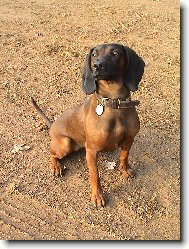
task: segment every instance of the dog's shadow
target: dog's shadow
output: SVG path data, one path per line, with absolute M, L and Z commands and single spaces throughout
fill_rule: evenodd
M 104 193 L 106 202 L 106 206 L 110 208 L 114 208 L 118 205 L 116 200 L 118 199 L 126 204 L 128 202 L 128 198 L 129 192 L 132 192 L 136 188 L 140 187 L 140 180 L 141 172 L 138 168 L 141 162 L 137 165 L 133 165 L 133 169 L 135 173 L 134 178 L 129 178 L 128 180 L 124 180 L 121 175 L 119 169 L 119 150 L 112 152 L 104 152 L 99 154 L 98 159 L 98 168 L 102 173 L 101 177 L 101 181 L 106 185 L 112 185 L 109 187 L 104 187 Z M 63 176 L 68 177 L 71 175 L 76 175 L 81 172 L 83 178 L 88 178 L 88 169 L 86 161 L 86 152 L 85 148 L 81 148 L 81 149 L 70 154 L 65 157 L 59 161 L 61 166 L 63 170 Z M 111 174 L 111 170 L 106 168 L 107 161 L 113 161 L 117 164 L 114 170 L 112 168 L 112 177 Z M 112 183 L 108 182 L 108 178 L 111 181 L 115 176 L 115 181 L 111 182 Z M 132 162 L 131 165 L 132 166 Z
M 80 171 L 82 167 L 86 168 L 85 152 L 85 148 L 84 148 L 79 149 L 79 150 L 72 153 L 68 155 L 62 159 L 59 160 L 60 166 L 61 166 L 63 171 L 63 175 L 66 176 L 70 174 L 70 171 L 73 174 L 77 172 L 79 169 Z

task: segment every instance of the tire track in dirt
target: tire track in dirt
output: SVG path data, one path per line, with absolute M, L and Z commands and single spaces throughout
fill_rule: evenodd
M 0 207 L 0 216 L 1 224 L 0 222 L 2 237 L 11 240 L 77 240 L 84 239 L 81 235 L 83 231 L 87 239 L 92 239 L 100 238 L 100 235 L 105 233 L 107 238 L 112 239 L 112 233 L 107 232 L 100 226 L 98 226 L 98 232 L 94 238 L 90 238 L 93 233 L 93 226 L 85 222 L 84 226 L 74 225 L 72 218 L 69 214 L 64 214 L 64 212 L 52 207 L 16 190 L 12 193 L 7 191 L 2 195 Z M 115 234 L 113 237 L 116 238 Z
M 13 228 L 13 234 L 9 237 L 16 239 L 30 239 L 51 240 L 64 239 L 68 240 L 71 239 L 75 239 L 78 237 L 73 235 L 74 228 L 70 223 L 69 229 L 71 230 L 64 232 L 64 221 L 69 222 L 63 213 L 56 209 L 52 208 L 47 205 L 18 192 L 11 195 L 11 199 L 10 196 L 4 195 L 2 199 L 1 204 L 0 218 L 2 222 L 2 232 L 8 234 Z

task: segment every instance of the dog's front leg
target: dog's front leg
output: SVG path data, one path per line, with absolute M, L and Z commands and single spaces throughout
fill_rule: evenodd
M 93 204 L 97 207 L 104 207 L 105 203 L 104 197 L 103 195 L 101 186 L 100 181 L 99 174 L 97 166 L 97 152 L 91 149 L 86 146 L 86 158 L 89 171 L 89 179 L 92 193 L 92 197 L 91 198 Z
M 134 139 L 135 138 L 130 137 L 128 138 L 127 138 L 125 142 L 121 145 L 120 162 L 120 170 L 122 174 L 125 179 L 128 179 L 129 175 L 131 177 L 134 177 L 134 173 L 128 163 L 128 161 L 129 151 L 133 143 Z

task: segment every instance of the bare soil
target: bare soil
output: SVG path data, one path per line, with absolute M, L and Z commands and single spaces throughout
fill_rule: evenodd
M 180 2 L 175 0 L 110 0 L 79 0 L 1 0 L 0 5 L 0 97 L 1 113 L 0 139 L 1 162 L 0 175 L 1 183 L 0 238 L 4 240 L 180 240 L 180 234 L 180 89 Z M 44 111 L 52 120 L 57 117 L 67 108 L 84 102 L 87 98 L 81 89 L 81 71 L 86 54 L 91 47 L 105 42 L 112 42 L 121 43 L 132 48 L 142 57 L 146 64 L 145 73 L 138 90 L 131 98 L 142 101 L 138 110 L 142 127 L 136 138 L 130 154 L 130 163 L 137 174 L 134 179 L 126 182 L 121 178 L 118 167 L 119 163 L 119 149 L 114 152 L 101 153 L 98 161 L 101 180 L 108 203 L 105 208 L 97 210 L 90 205 L 90 191 L 84 151 L 80 151 L 67 157 L 63 163 L 66 168 L 64 176 L 60 178 L 53 177 L 50 172 L 49 143 L 48 129 L 32 107 L 30 100 L 30 95 L 34 97 Z M 107 168 L 108 162 L 116 162 L 115 170 Z

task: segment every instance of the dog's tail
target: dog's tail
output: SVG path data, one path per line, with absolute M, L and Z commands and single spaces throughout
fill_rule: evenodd
M 31 96 L 31 101 L 34 107 L 38 113 L 43 119 L 49 128 L 50 128 L 53 122 L 45 116 L 45 115 L 35 101 Z

